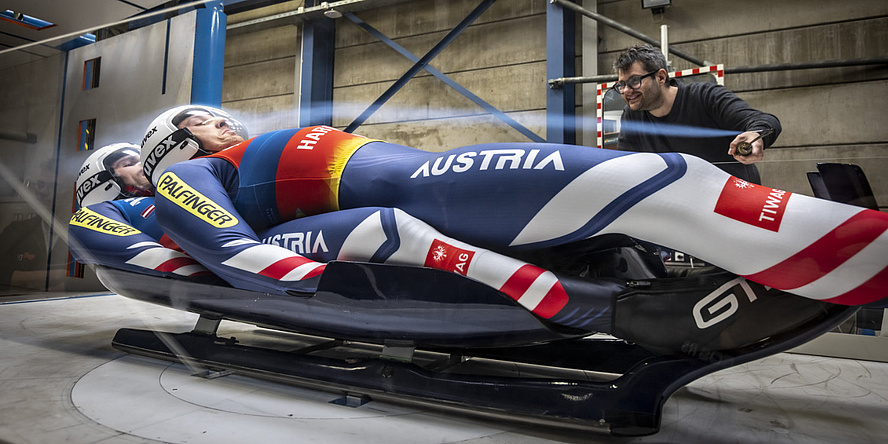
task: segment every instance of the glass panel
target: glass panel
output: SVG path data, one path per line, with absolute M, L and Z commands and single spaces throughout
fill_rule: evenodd
M 97 88 L 99 85 L 101 58 L 95 58 L 84 62 L 83 79 L 82 88 L 84 91 Z

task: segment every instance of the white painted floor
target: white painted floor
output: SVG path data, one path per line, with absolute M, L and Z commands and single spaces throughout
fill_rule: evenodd
M 356 408 L 330 404 L 338 395 L 267 382 L 236 375 L 207 379 L 195 377 L 182 365 L 125 354 L 109 345 L 117 329 L 124 327 L 183 332 L 191 329 L 197 316 L 113 295 L 102 294 L 19 301 L 0 299 L 0 443 L 154 443 L 369 443 L 459 443 L 482 444 L 576 443 L 850 443 L 888 443 L 888 363 L 781 354 L 706 376 L 675 393 L 665 405 L 661 431 L 655 435 L 635 438 L 615 438 L 586 433 L 562 432 L 532 426 L 478 419 L 373 401 Z M 219 334 L 252 332 L 256 327 L 224 322 Z

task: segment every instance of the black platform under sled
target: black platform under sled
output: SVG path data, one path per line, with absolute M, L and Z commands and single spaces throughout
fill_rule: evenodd
M 123 295 L 202 314 L 193 332 L 174 334 L 128 329 L 119 330 L 112 344 L 120 350 L 175 361 L 186 361 L 203 369 L 224 370 L 337 392 L 355 400 L 380 399 L 563 428 L 598 431 L 618 435 L 643 435 L 658 432 L 663 405 L 675 390 L 706 374 L 793 348 L 829 331 L 858 309 L 826 304 L 822 314 L 802 325 L 742 348 L 717 352 L 688 347 L 679 355 L 662 356 L 612 337 L 579 338 L 551 329 L 508 298 L 480 295 L 456 296 L 453 287 L 441 287 L 445 272 L 422 269 L 423 280 L 401 290 L 396 283 L 382 283 L 389 272 L 405 271 L 368 264 L 333 264 L 324 275 L 373 280 L 376 294 L 336 294 L 328 289 L 310 297 L 283 297 L 134 274 L 112 269 L 99 269 L 99 276 L 108 288 Z M 247 344 L 215 335 L 223 318 L 301 334 L 281 333 L 286 339 L 275 343 Z M 349 285 L 333 286 L 348 293 Z

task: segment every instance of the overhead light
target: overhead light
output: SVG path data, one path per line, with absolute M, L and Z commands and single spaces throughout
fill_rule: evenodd
M 650 9 L 654 15 L 663 14 L 667 8 L 671 5 L 671 0 L 641 0 L 642 8 L 645 9 Z
M 40 30 L 56 26 L 56 24 L 12 10 L 4 10 L 0 12 L 0 20 L 6 21 L 35 30 Z
M 337 19 L 342 17 L 342 13 L 334 9 L 329 7 L 329 2 L 321 2 L 320 7 L 325 9 L 324 13 L 323 13 L 325 17 L 332 19 Z

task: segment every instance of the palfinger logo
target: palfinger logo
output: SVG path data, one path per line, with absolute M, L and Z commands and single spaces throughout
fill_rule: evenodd
M 139 234 L 140 231 L 124 223 L 105 217 L 86 208 L 80 208 L 72 217 L 70 224 L 76 226 L 82 227 L 93 231 L 116 236 L 127 236 Z
M 226 228 L 238 225 L 238 219 L 221 206 L 191 187 L 171 172 L 165 172 L 161 177 L 157 189 L 157 193 L 165 197 L 198 218 L 215 227 Z

